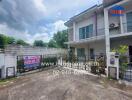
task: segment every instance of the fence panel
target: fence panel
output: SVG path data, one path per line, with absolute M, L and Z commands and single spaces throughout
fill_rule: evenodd
M 132 56 L 124 55 L 120 55 L 120 78 L 127 81 L 131 81 L 132 83 Z
M 67 57 L 69 56 L 62 57 L 62 66 L 65 67 L 76 69 L 83 70 L 87 70 L 85 71 L 91 72 L 95 74 L 97 74 L 101 72 L 101 73 L 105 74 L 106 62 L 106 56 L 102 55 L 96 55 L 94 58 L 96 59 L 90 59 L 89 60 L 90 56 L 74 57 Z
M 34 55 L 36 56 L 32 55 L 20 55 L 18 56 L 17 57 L 17 71 L 20 73 L 24 73 L 22 72 L 38 69 L 42 69 L 46 67 L 55 66 L 59 65 L 58 64 L 57 61 L 58 63 L 58 56 L 56 55 Z

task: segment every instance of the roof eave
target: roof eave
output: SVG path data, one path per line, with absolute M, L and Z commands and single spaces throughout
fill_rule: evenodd
M 98 5 L 95 5 L 90 8 L 86 10 L 79 14 L 72 17 L 66 22 L 65 23 L 66 26 L 70 26 L 75 20 L 81 16 L 82 16 L 90 12 L 91 11 L 93 11 L 99 7 Z M 100 6 L 102 6 L 101 4 Z

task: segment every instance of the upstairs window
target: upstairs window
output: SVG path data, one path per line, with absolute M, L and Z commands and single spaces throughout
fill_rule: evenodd
M 93 35 L 93 24 L 92 24 L 86 27 L 86 38 L 92 37 Z
M 79 39 L 85 39 L 85 27 L 81 28 L 79 30 Z
M 79 29 L 79 39 L 83 39 L 92 37 L 93 35 L 93 24 L 92 24 L 90 25 L 89 25 L 85 27 Z

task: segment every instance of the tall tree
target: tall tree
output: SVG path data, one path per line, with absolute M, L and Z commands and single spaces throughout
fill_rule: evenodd
M 11 37 L 7 37 L 7 43 L 10 44 L 15 44 L 16 42 L 15 38 Z
M 58 48 L 58 46 L 56 42 L 57 41 L 55 41 L 52 39 L 51 39 L 48 44 L 48 47 L 54 48 Z
M 62 30 L 64 31 L 58 31 L 55 35 L 54 33 L 53 39 L 50 40 L 52 41 L 48 42 L 51 44 L 52 43 L 51 47 L 52 45 L 55 46 L 56 47 L 62 48 L 66 48 L 68 46 L 65 44 L 64 43 L 68 41 L 68 34 L 67 30 Z M 54 43 L 56 43 L 54 45 L 53 44 Z
M 64 43 L 68 41 L 68 34 L 67 30 L 65 30 L 57 32 L 57 34 L 55 34 L 53 38 L 54 38 L 54 39 L 58 45 L 58 46 L 62 48 L 66 48 L 66 45 Z
M 35 40 L 34 42 L 34 46 L 43 47 L 47 47 L 47 43 L 45 43 L 41 40 Z
M 24 40 L 18 39 L 20 40 L 17 40 L 16 44 L 25 46 L 30 44 L 26 43 Z
M 2 34 L 0 34 L 0 48 L 2 48 L 2 50 L 5 46 L 6 44 L 7 46 L 7 41 L 6 36 L 5 36 Z

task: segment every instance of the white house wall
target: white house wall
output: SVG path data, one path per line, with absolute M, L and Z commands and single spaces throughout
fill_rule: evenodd
M 1 74 L 2 78 L 6 78 L 6 69 L 10 67 L 14 67 L 15 69 L 15 75 L 17 71 L 16 67 L 17 69 L 17 60 L 16 55 L 10 54 L 2 54 L 4 53 L 0 54 L 0 68 L 2 72 Z
M 97 20 L 97 29 L 103 29 L 104 27 L 104 17 L 103 13 L 99 14 L 98 13 Z
M 4 54 L 2 53 L 0 53 L 0 67 L 1 69 L 4 65 Z
M 100 53 L 106 54 L 105 53 L 105 41 L 98 41 L 96 42 L 97 41 L 90 43 L 85 44 L 87 43 L 83 44 L 79 44 L 73 47 L 77 48 L 75 49 L 80 48 L 84 48 L 85 50 L 85 55 L 89 56 L 90 54 L 90 48 L 94 49 L 95 53 L 95 55 L 100 55 Z M 76 52 L 75 54 L 77 54 Z
M 79 41 L 79 28 L 81 28 L 87 26 L 91 24 L 95 25 L 94 22 L 94 17 L 90 17 L 90 18 L 84 20 L 80 22 L 76 23 L 75 28 L 76 26 L 75 32 L 76 30 L 75 34 L 76 33 L 75 37 L 76 41 Z M 93 27 L 95 27 L 94 25 Z
M 81 28 L 87 26 L 91 24 L 93 24 L 93 29 L 94 33 L 93 33 L 95 36 L 95 16 L 92 16 L 79 22 L 76 22 L 75 27 L 75 34 L 76 32 L 75 39 L 77 41 L 79 41 L 79 28 Z M 97 17 L 97 29 L 103 29 L 104 27 L 104 19 L 103 14 L 99 14 Z
M 95 53 L 95 55 L 100 55 L 100 53 L 106 54 L 105 53 L 105 42 L 103 41 L 97 42 L 99 41 L 95 42 L 94 42 L 90 44 L 89 45 L 89 49 L 92 48 L 94 49 Z

